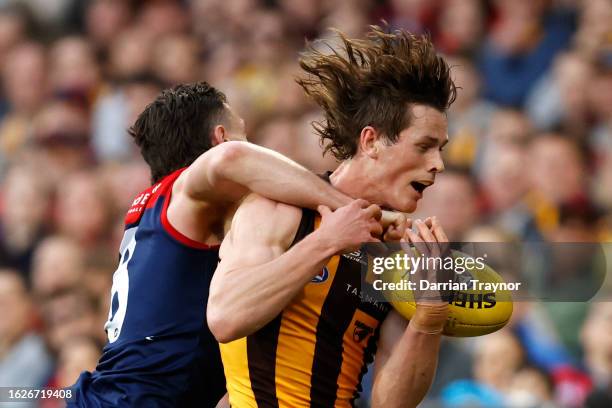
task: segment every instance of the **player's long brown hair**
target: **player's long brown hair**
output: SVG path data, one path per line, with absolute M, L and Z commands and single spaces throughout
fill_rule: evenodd
M 445 112 L 456 97 L 456 88 L 450 76 L 450 68 L 443 58 L 438 56 L 430 39 L 425 36 L 415 36 L 403 30 L 387 33 L 377 26 L 372 26 L 365 39 L 349 39 L 337 30 L 341 44 L 340 50 L 328 43 L 322 43 L 332 51 L 327 54 L 320 43 L 310 45 L 300 60 L 300 65 L 307 75 L 297 81 L 305 91 L 325 112 L 325 120 L 314 123 L 315 130 L 320 135 L 322 143 L 326 144 L 325 151 L 330 151 L 339 160 L 345 160 L 355 155 L 361 130 L 367 126 L 372 126 L 382 133 L 391 143 L 396 142 L 401 131 L 409 126 L 410 118 L 406 110 L 412 103 L 424 104 Z

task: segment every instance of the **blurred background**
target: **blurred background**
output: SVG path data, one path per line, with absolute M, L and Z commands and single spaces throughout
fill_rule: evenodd
M 461 90 L 448 115 L 450 143 L 445 150 L 447 170 L 420 202 L 416 216 L 438 215 L 451 240 L 483 242 L 587 242 L 612 240 L 612 2 L 608 0 L 132 0 L 0 0 L 0 343 L 0 386 L 62 387 L 71 385 L 82 370 L 93 370 L 106 338 L 103 329 L 124 214 L 134 196 L 149 185 L 149 173 L 125 130 L 162 89 L 178 83 L 206 80 L 226 93 L 232 106 L 245 118 L 249 140 L 281 152 L 317 172 L 334 169 L 337 163 L 323 153 L 309 123 L 320 118 L 320 111 L 306 100 L 293 78 L 300 74 L 297 59 L 307 40 L 331 36 L 330 26 L 360 37 L 370 24 L 386 20 L 392 28 L 404 28 L 416 33 L 428 33 L 453 67 L 453 76 Z M 444 339 L 436 380 L 423 406 L 612 407 L 612 303 L 517 303 L 512 321 L 505 330 L 479 339 Z M 48 400 L 41 407 L 62 406 Z M 363 380 L 366 398 L 370 378 Z

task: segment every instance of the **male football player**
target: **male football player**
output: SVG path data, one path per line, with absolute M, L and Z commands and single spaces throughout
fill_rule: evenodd
M 440 299 L 418 300 L 416 313 L 409 323 L 386 305 L 360 296 L 360 287 L 365 284 L 361 272 L 362 252 L 345 253 L 356 247 L 348 238 L 357 224 L 339 225 L 341 219 L 356 220 L 357 202 L 333 212 L 324 206 L 319 207 L 320 217 L 312 211 L 281 203 L 253 194 L 240 205 L 220 251 L 220 263 L 211 285 L 208 309 L 209 326 L 221 345 L 230 403 L 236 407 L 349 407 L 358 396 L 362 376 L 375 355 L 375 374 L 372 403 L 374 407 L 415 407 L 429 388 L 436 366 L 441 333 L 448 311 L 448 305 Z M 329 177 L 329 183 L 348 195 L 403 212 L 413 212 L 424 191 L 444 168 L 440 152 L 447 141 L 446 110 L 454 99 L 456 91 L 447 65 L 426 37 L 416 37 L 402 30 L 388 35 L 375 26 L 365 40 L 352 40 L 341 36 L 343 49 L 333 49 L 328 55 L 312 50 L 302 58 L 301 66 L 309 75 L 299 83 L 325 112 L 325 120 L 315 127 L 328 148 L 342 163 Z M 434 219 L 414 224 L 415 230 L 408 229 L 404 238 L 426 254 L 439 256 L 447 239 L 438 222 Z M 330 239 L 328 232 L 334 229 L 338 235 Z
M 151 170 L 152 185 L 135 198 L 125 218 L 125 232 L 119 253 L 119 265 L 113 277 L 111 308 L 105 327 L 108 341 L 94 373 L 82 373 L 73 389 L 75 395 L 69 404 L 81 407 L 214 407 L 226 391 L 218 346 L 205 321 L 209 284 L 218 261 L 218 248 L 224 233 L 224 225 L 234 210 L 235 205 L 249 190 L 278 201 L 314 208 L 320 203 L 335 208 L 353 202 L 348 197 L 292 161 L 269 150 L 247 143 L 243 121 L 232 111 L 222 93 L 204 82 L 167 89 L 143 111 L 130 132 Z M 345 238 L 352 246 L 373 239 L 371 234 L 380 234 L 381 228 L 376 219 L 381 210 L 361 200 L 348 205 L 356 216 L 337 220 L 338 226 L 351 231 Z

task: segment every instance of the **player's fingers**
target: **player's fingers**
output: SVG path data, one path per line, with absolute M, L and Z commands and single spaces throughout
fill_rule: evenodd
M 368 207 L 370 204 L 369 202 L 363 199 L 355 199 L 351 204 L 363 209 Z
M 382 216 L 382 212 L 381 208 L 377 205 L 376 204 L 372 204 L 367 207 L 364 211 L 366 216 L 369 218 L 371 217 L 377 219 L 375 220 L 380 220 L 381 216 Z
M 419 253 L 425 256 L 430 256 L 430 251 L 428 247 L 421 237 L 410 229 L 407 229 L 405 237 L 407 237 L 408 242 L 412 243 Z
M 447 242 L 449 241 L 447 236 L 444 231 L 438 219 L 434 216 L 433 218 L 432 216 L 431 223 L 432 231 L 438 242 Z
M 403 231 L 403 234 L 400 240 L 401 243 L 407 243 L 409 242 L 408 233 L 409 229 L 410 231 L 413 225 L 412 219 L 408 219 L 407 217 L 406 221 L 406 225 Z
M 413 226 L 413 220 L 409 218 L 406 218 L 406 223 L 405 227 L 406 231 L 407 229 L 411 229 Z
M 431 251 L 436 244 L 437 241 L 429 229 L 422 220 L 416 220 L 415 223 L 416 228 L 419 235 L 426 244 Z
M 366 242 L 370 242 L 379 243 L 382 241 L 380 239 L 373 237 L 372 237 Z
M 317 208 L 317 210 L 320 214 L 323 217 L 328 215 L 332 213 L 332 212 L 329 207 L 328 207 L 324 205 L 319 205 Z
M 370 231 L 371 235 L 376 236 L 382 236 L 383 234 L 383 229 L 379 222 L 372 219 L 369 223 Z
M 405 233 L 406 228 L 409 228 L 409 221 L 404 214 L 400 214 L 400 216 L 395 219 L 393 223 L 389 225 L 385 233 L 384 241 L 398 241 L 402 239 Z
M 432 257 L 439 257 L 442 251 L 439 243 L 438 238 L 433 230 L 433 217 L 427 217 L 423 222 L 428 229 L 433 239 L 432 241 L 427 241 L 428 245 L 430 248 Z
M 432 219 L 432 231 L 438 242 L 439 246 L 440 254 L 445 256 L 449 254 L 450 247 L 448 238 L 441 225 L 438 219 L 434 216 Z
M 398 225 L 405 222 L 406 216 L 404 213 L 387 210 L 382 210 L 381 224 L 385 227 L 392 225 Z
M 384 237 L 384 241 L 397 241 L 401 240 L 404 234 L 404 232 L 405 228 L 400 228 L 393 225 L 390 225 L 385 232 Z

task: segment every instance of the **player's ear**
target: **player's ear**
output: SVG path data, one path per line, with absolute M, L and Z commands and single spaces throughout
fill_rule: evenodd
M 359 145 L 360 149 L 364 154 L 373 159 L 377 159 L 378 158 L 381 140 L 379 132 L 375 128 L 371 126 L 367 126 L 362 129 L 360 136 Z
M 215 146 L 229 140 L 229 135 L 227 129 L 222 125 L 218 125 L 214 127 L 212 137 L 212 145 Z

